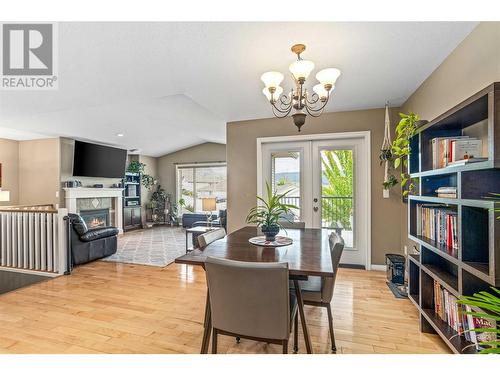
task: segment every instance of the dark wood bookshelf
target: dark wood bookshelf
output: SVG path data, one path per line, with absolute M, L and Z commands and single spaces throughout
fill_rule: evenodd
M 477 353 L 475 346 L 468 342 L 434 312 L 434 281 L 457 297 L 483 291 L 489 291 L 489 286 L 500 286 L 500 220 L 496 220 L 494 209 L 500 206 L 489 193 L 500 193 L 500 83 L 494 83 L 418 129 L 415 135 L 410 141 L 412 152 L 409 158 L 409 170 L 411 177 L 417 179 L 417 193 L 408 197 L 408 237 L 417 244 L 420 253 L 409 255 L 409 298 L 419 311 L 421 331 L 438 334 L 454 353 Z M 486 154 L 480 155 L 488 160 L 470 164 L 433 169 L 431 139 L 438 137 L 447 137 L 465 135 L 477 136 L 481 136 Z M 423 204 L 440 205 L 457 213 L 458 250 L 453 255 L 448 247 L 417 233 L 417 206 Z M 457 188 L 456 198 L 440 198 L 435 192 L 437 187 L 452 186 Z
M 142 228 L 142 219 L 141 196 L 141 187 L 140 183 L 141 179 L 141 175 L 137 173 L 126 172 L 123 181 L 124 190 L 123 203 L 123 226 L 124 231 L 128 231 Z

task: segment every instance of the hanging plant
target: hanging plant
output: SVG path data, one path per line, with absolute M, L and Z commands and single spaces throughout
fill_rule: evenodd
M 419 116 L 411 112 L 408 114 L 400 113 L 401 120 L 400 121 L 396 128 L 396 138 L 392 144 L 391 151 L 393 158 L 393 164 L 395 169 L 401 168 L 401 183 L 403 191 L 403 196 L 406 196 L 415 190 L 417 180 L 411 178 L 407 172 L 408 164 L 408 158 L 411 152 L 410 143 L 410 139 L 415 133 L 419 125 Z
M 389 189 L 397 184 L 398 182 L 397 178 L 393 175 L 391 174 L 388 178 L 388 180 L 383 182 L 382 186 L 383 184 L 384 189 Z

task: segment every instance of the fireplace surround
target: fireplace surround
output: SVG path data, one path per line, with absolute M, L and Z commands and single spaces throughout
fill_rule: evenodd
M 110 225 L 115 226 L 121 234 L 123 231 L 123 188 L 92 188 L 80 187 L 78 188 L 64 188 L 65 194 L 65 203 L 69 213 L 80 214 L 83 207 L 78 208 L 77 200 L 88 199 L 92 199 L 111 198 L 113 210 L 109 212 L 109 219 Z M 102 209 L 110 207 L 101 207 L 97 206 L 96 208 Z M 90 206 L 89 208 L 96 206 Z

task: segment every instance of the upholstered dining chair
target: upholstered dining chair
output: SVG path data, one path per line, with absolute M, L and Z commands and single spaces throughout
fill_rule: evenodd
M 226 232 L 224 228 L 219 228 L 200 235 L 197 238 L 198 244 L 200 247 L 204 247 L 217 240 L 220 239 L 224 238 L 226 236 Z
M 331 340 L 331 350 L 336 353 L 336 348 L 334 335 L 332 311 L 331 310 L 331 301 L 333 296 L 335 281 L 340 260 L 344 247 L 344 241 L 339 235 L 334 232 L 332 232 L 329 237 L 329 245 L 330 249 L 333 273 L 333 277 L 309 277 L 307 281 L 301 281 L 300 283 L 304 305 L 310 305 L 314 306 L 325 307 L 327 310 L 329 325 L 329 329 Z M 296 345 L 293 350 L 297 350 Z
M 294 294 L 290 293 L 288 286 L 289 275 L 287 263 L 264 263 L 244 262 L 208 257 L 205 263 L 213 330 L 212 353 L 217 353 L 218 334 L 277 344 L 282 344 L 283 355 L 287 353 L 290 333 L 293 326 L 292 322 L 297 314 L 297 303 Z M 294 341 L 298 335 L 294 334 Z

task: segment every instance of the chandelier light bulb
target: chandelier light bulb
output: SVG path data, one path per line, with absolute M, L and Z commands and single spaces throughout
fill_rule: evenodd
M 273 93 L 272 94 L 269 87 L 265 87 L 262 91 L 263 93 L 270 102 L 271 102 L 271 100 L 275 101 L 280 97 L 283 92 L 283 88 L 279 86 L 275 87 L 272 88 L 275 88 L 275 92 Z
M 315 66 L 313 62 L 309 60 L 298 60 L 289 65 L 289 69 L 292 74 L 297 81 L 305 81 Z
M 336 81 L 337 80 L 341 73 L 339 69 L 335 68 L 328 68 L 320 71 L 316 74 L 316 78 L 323 86 L 328 85 L 334 86 Z
M 325 88 L 323 84 L 319 83 L 321 84 L 318 84 L 313 87 L 313 91 L 319 96 L 320 100 L 324 101 L 325 100 L 328 98 L 328 92 Z M 333 87 L 332 88 L 333 90 Z
M 284 78 L 284 76 L 282 73 L 274 71 L 270 71 L 263 74 L 262 73 L 261 79 L 267 88 L 268 87 L 279 87 Z

